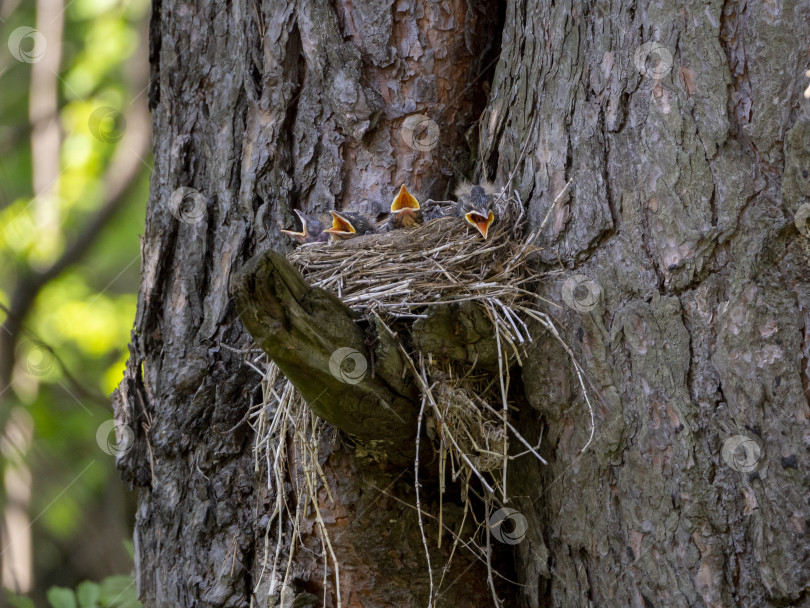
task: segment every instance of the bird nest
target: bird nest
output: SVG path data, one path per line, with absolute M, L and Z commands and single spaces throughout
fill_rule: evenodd
M 511 399 L 508 393 L 510 364 L 521 360 L 521 350 L 533 340 L 528 321 L 533 317 L 551 321 L 537 308 L 538 296 L 530 288 L 541 276 L 532 269 L 531 258 L 538 250 L 531 239 L 515 239 L 516 221 L 500 221 L 485 241 L 467 224 L 454 217 L 443 217 L 409 230 L 369 235 L 332 243 L 315 243 L 299 247 L 287 257 L 300 271 L 309 284 L 334 292 L 348 305 L 367 316 L 374 315 L 392 327 L 419 381 L 428 407 L 428 429 L 435 428 L 440 444 L 450 451 L 454 477 L 465 467 L 475 472 L 491 492 L 496 485 L 505 484 L 505 462 L 508 446 L 503 417 Z M 492 373 L 484 373 L 464 363 L 434 359 L 433 353 L 419 353 L 410 339 L 406 319 L 428 319 L 434 307 L 470 301 L 483 310 L 494 327 L 498 351 L 498 372 L 493 383 Z M 484 406 L 494 403 L 501 404 L 502 411 Z
M 501 226 L 491 231 L 490 240 L 482 240 L 472 228 L 456 219 L 446 217 L 431 221 L 413 229 L 381 234 L 368 235 L 334 243 L 315 243 L 299 247 L 288 256 L 311 285 L 333 291 L 348 305 L 365 314 L 376 312 L 385 317 L 425 317 L 424 309 L 430 306 L 468 300 L 501 300 L 512 303 L 519 299 L 530 301 L 537 297 L 525 288 L 540 277 L 529 268 L 528 259 L 539 249 L 527 241 L 514 241 L 509 227 Z
M 539 460 L 538 447 L 524 439 L 509 422 L 509 409 L 515 404 L 509 368 L 522 364 L 526 347 L 535 340 L 532 334 L 543 328 L 568 351 L 585 392 L 581 370 L 544 309 L 555 305 L 537 296 L 536 284 L 542 277 L 533 258 L 540 249 L 535 243 L 541 229 L 520 239 L 524 226 L 521 200 L 501 194 L 495 202 L 499 219 L 485 241 L 471 226 L 455 217 L 442 217 L 413 228 L 328 243 L 313 243 L 300 246 L 287 256 L 309 284 L 332 292 L 353 309 L 390 327 L 421 390 L 428 431 L 437 439 L 442 463 L 450 463 L 453 477 L 476 475 L 486 490 L 507 500 L 506 473 L 510 441 L 517 440 Z M 481 310 L 493 328 L 498 363 L 487 369 L 420 350 L 409 335 L 412 319 L 429 319 L 436 307 L 467 302 Z
M 540 249 L 534 244 L 541 229 L 521 239 L 522 204 L 516 199 L 502 200 L 498 223 L 493 226 L 486 241 L 459 218 L 443 217 L 413 228 L 357 237 L 346 241 L 302 245 L 287 256 L 311 285 L 333 292 L 356 311 L 389 327 L 422 394 L 416 445 L 417 507 L 421 519 L 418 478 L 421 426 L 425 424 L 427 437 L 437 446 L 442 496 L 447 474 L 463 483 L 465 497 L 474 477 L 485 490 L 487 505 L 508 503 L 507 468 L 510 459 L 531 454 L 542 463 L 539 439 L 530 443 L 511 423 L 509 413 L 516 403 L 510 369 L 523 361 L 526 347 L 544 330 L 568 352 L 590 411 L 592 438 L 593 415 L 581 369 L 545 309 L 555 305 L 537 296 L 536 283 L 543 278 L 532 258 Z M 251 413 L 257 433 L 256 455 L 257 463 L 265 460 L 269 478 L 283 485 L 287 434 L 293 435 L 294 460 L 309 464 L 304 493 L 313 498 L 318 480 L 326 482 L 317 464 L 318 439 L 325 428 L 271 361 L 266 360 L 264 369 L 252 364 L 263 377 L 264 400 Z M 498 363 L 490 370 L 418 350 L 408 331 L 414 319 L 428 319 L 438 306 L 468 302 L 482 310 L 493 327 Z M 338 568 L 321 520 L 325 548 Z M 522 447 L 510 450 L 510 442 L 518 441 Z M 280 503 L 276 509 L 279 518 L 284 510 Z

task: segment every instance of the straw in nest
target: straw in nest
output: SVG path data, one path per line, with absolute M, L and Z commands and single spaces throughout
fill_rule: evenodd
M 522 362 L 521 352 L 533 339 L 528 325 L 533 321 L 546 329 L 569 352 L 591 415 L 591 440 L 593 436 L 593 412 L 584 383 L 582 371 L 548 315 L 537 307 L 541 300 L 530 287 L 541 277 L 529 261 L 538 248 L 533 244 L 543 227 L 524 239 L 517 238 L 522 228 L 522 205 L 518 198 L 501 195 L 498 200 L 500 220 L 485 242 L 459 218 L 443 217 L 413 229 L 358 237 L 347 241 L 303 245 L 287 256 L 311 285 L 332 291 L 355 310 L 397 326 L 400 348 L 422 392 L 419 426 L 426 414 L 428 433 L 439 443 L 441 478 L 449 461 L 452 477 L 468 481 L 473 474 L 487 491 L 488 502 L 498 493 L 507 502 L 506 474 L 509 459 L 530 453 L 545 464 L 538 452 L 539 444 L 532 446 L 509 421 L 510 364 Z M 317 464 L 317 439 L 324 427 L 308 410 L 294 386 L 281 375 L 271 360 L 264 361 L 265 369 L 252 365 L 263 377 L 264 400 L 251 409 L 257 434 L 256 460 L 264 465 L 277 487 L 283 487 L 288 433 L 292 438 L 295 461 L 306 470 L 305 493 L 317 512 L 314 487 L 326 481 Z M 437 362 L 428 354 L 414 352 L 408 338 L 407 319 L 428 318 L 432 307 L 465 301 L 474 303 L 483 309 L 494 327 L 498 352 L 498 374 L 494 375 L 463 368 L 450 361 Z M 336 585 L 339 599 L 338 565 L 321 520 L 322 537 L 336 568 Z M 510 434 L 526 447 L 521 454 L 508 456 Z M 419 501 L 417 455 L 417 510 L 422 528 L 422 513 Z M 280 544 L 276 551 L 272 572 L 277 573 Z M 273 516 L 280 519 L 284 510 L 279 503 Z M 296 527 L 302 502 L 298 500 L 294 522 Z

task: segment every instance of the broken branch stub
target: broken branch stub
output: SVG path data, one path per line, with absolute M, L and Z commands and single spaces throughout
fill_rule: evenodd
M 373 368 L 367 340 L 370 336 L 356 322 L 360 317 L 334 295 L 322 289 L 309 286 L 298 271 L 280 254 L 270 251 L 253 257 L 235 277 L 233 291 L 239 317 L 258 345 L 263 349 L 301 394 L 316 414 L 356 439 L 373 458 L 404 466 L 413 461 L 419 391 L 403 372 L 404 363 L 392 337 L 384 331 L 376 334 L 375 358 Z

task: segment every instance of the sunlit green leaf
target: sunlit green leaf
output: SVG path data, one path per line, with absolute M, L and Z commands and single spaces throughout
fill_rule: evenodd
M 84 581 L 77 586 L 76 594 L 80 608 L 97 608 L 99 600 L 100 592 L 99 585 L 93 582 L 88 581 Z
M 47 591 L 47 598 L 52 608 L 77 608 L 76 597 L 72 589 L 57 587 L 53 587 Z

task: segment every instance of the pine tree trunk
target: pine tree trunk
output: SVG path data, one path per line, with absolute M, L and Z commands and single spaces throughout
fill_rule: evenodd
M 516 460 L 512 471 L 513 504 L 530 524 L 524 542 L 493 551 L 499 570 L 518 585 L 498 580 L 496 590 L 506 606 L 802 606 L 809 600 L 808 506 L 810 251 L 793 218 L 810 199 L 810 102 L 802 98 L 810 37 L 810 1 L 682 3 L 489 2 L 281 1 L 172 4 L 154 0 L 151 32 L 155 168 L 143 244 L 143 277 L 128 369 L 115 401 L 117 419 L 136 430 L 135 448 L 118 458 L 125 477 L 140 493 L 135 535 L 137 584 L 145 606 L 278 606 L 280 581 L 264 568 L 266 551 L 274 552 L 279 529 L 268 522 L 277 491 L 255 470 L 252 429 L 244 420 L 259 379 L 232 350 L 251 343 L 230 296 L 230 281 L 255 252 L 290 247 L 278 230 L 295 224 L 291 209 L 381 211 L 403 181 L 424 197 L 443 197 L 458 179 L 488 177 L 519 192 L 533 226 L 541 225 L 552 200 L 570 178 L 571 190 L 553 210 L 543 235 L 543 264 L 557 272 L 539 287 L 584 369 L 594 408 L 595 433 L 588 449 L 590 417 L 578 379 L 562 348 L 538 339 L 521 373 L 528 405 L 517 415 L 525 436 L 542 434 L 546 467 L 531 459 Z M 348 443 L 339 438 L 323 442 L 320 461 L 335 500 L 319 500 L 339 562 L 342 606 L 427 606 L 429 579 L 414 510 L 413 478 L 361 463 Z M 311 518 L 293 560 L 287 604 L 336 606 L 336 571 L 324 572 L 321 539 Z M 438 605 L 481 606 L 492 603 L 485 566 L 462 550 L 456 557 Z M 284 530 L 284 565 L 292 531 Z

